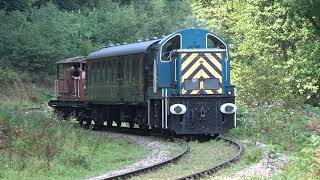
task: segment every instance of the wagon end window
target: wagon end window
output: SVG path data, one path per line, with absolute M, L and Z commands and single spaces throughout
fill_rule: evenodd
M 181 37 L 179 34 L 175 36 L 168 40 L 161 48 L 161 61 L 170 61 L 170 52 L 174 50 L 180 49 L 181 47 Z
M 221 40 L 214 36 L 210 34 L 208 34 L 207 37 L 207 48 L 222 49 L 226 49 L 226 47 Z
M 63 64 L 58 64 L 57 67 L 57 71 L 58 79 L 64 79 L 64 71 Z

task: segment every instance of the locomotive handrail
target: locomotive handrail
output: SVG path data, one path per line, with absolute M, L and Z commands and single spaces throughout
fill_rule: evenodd
M 226 52 L 226 49 L 210 48 L 211 49 L 205 48 L 201 49 L 179 49 L 175 51 L 178 52 Z
M 58 97 L 58 81 L 60 80 L 56 79 L 55 82 L 55 96 Z

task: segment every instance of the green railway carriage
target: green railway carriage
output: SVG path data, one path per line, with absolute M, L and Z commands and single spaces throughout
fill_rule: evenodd
M 162 39 L 126 44 L 103 48 L 90 54 L 86 57 L 79 58 L 72 61 L 64 60 L 58 62 L 57 73 L 72 74 L 61 79 L 57 74 L 56 87 L 57 99 L 49 101 L 49 105 L 55 108 L 55 110 L 67 116 L 73 113 L 81 124 L 94 122 L 95 127 L 111 126 L 114 121 L 119 127 L 124 122 L 128 122 L 131 128 L 135 126 L 145 129 L 159 129 L 163 131 L 178 134 L 217 134 L 224 133 L 236 126 L 235 119 L 236 106 L 235 101 L 235 86 L 231 85 L 230 72 L 229 46 L 223 40 L 213 33 L 203 29 L 190 28 L 173 33 Z M 70 93 L 66 95 L 61 90 L 68 91 Z
M 87 100 L 98 103 L 105 103 L 109 104 L 114 103 L 144 103 L 144 70 L 143 66 L 144 62 L 144 54 L 135 54 L 133 55 L 122 55 L 110 57 L 106 57 L 93 60 L 88 60 L 86 64 L 88 73 L 87 78 Z

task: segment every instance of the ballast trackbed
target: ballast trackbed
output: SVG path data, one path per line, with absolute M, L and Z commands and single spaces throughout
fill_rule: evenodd
M 190 148 L 188 144 L 185 142 L 179 139 L 177 140 L 182 142 L 183 150 L 178 154 L 166 160 L 159 163 L 154 164 L 150 166 L 140 168 L 127 172 L 115 175 L 111 175 L 106 177 L 98 177 L 100 176 L 89 178 L 90 179 L 102 179 L 106 180 L 115 179 L 127 179 L 135 175 L 143 173 L 153 169 L 158 168 L 162 166 L 175 161 L 179 159 L 188 152 Z
M 159 168 L 169 163 L 177 161 L 189 152 L 190 148 L 187 142 L 177 139 L 183 143 L 183 150 L 178 154 L 173 157 L 159 163 L 149 166 L 141 168 L 115 175 L 111 175 L 106 177 L 93 177 L 88 179 L 104 179 L 108 180 L 113 179 L 129 179 L 129 178 L 137 175 L 140 174 L 146 173 L 157 168 Z M 228 143 L 237 147 L 238 151 L 231 157 L 225 161 L 217 165 L 204 170 L 203 170 L 178 178 L 178 180 L 191 179 L 197 179 L 210 175 L 214 173 L 225 166 L 232 164 L 234 162 L 240 158 L 244 151 L 243 146 L 237 142 L 232 140 L 221 137 L 217 138 L 220 139 Z
M 217 165 L 211 167 L 207 169 L 193 173 L 176 179 L 177 180 L 195 179 L 199 179 L 199 178 L 207 176 L 212 174 L 216 172 L 226 166 L 231 164 L 236 161 L 240 158 L 244 151 L 244 150 L 243 146 L 239 143 L 235 141 L 225 138 L 221 137 L 217 137 L 220 139 L 233 145 L 237 147 L 238 149 L 237 153 L 225 161 Z

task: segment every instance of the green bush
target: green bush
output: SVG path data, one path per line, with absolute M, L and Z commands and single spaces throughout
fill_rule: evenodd
M 294 154 L 294 156 L 291 156 L 289 164 L 285 165 L 284 172 L 275 176 L 274 179 L 301 179 L 301 177 L 305 177 L 305 179 L 315 179 L 319 178 L 320 174 L 320 136 L 315 134 L 313 134 L 313 135 L 306 139 L 301 145 L 302 149 Z
M 16 81 L 20 79 L 21 76 L 13 70 L 8 68 L 4 68 L 0 67 L 0 80 L 1 84 L 0 87 L 4 87 L 11 84 Z
M 304 109 L 287 109 L 282 106 L 278 105 L 274 105 L 270 106 L 251 108 L 246 108 L 240 107 L 237 113 L 237 127 L 230 132 L 234 137 L 245 138 L 249 138 L 257 141 L 261 141 L 278 146 L 283 150 L 288 150 L 293 151 L 299 149 L 302 143 L 304 143 L 314 132 L 320 123 L 319 108 L 315 108 L 311 106 L 305 106 Z M 311 121 L 314 125 L 314 130 L 310 125 Z
M 299 98 L 299 96 L 291 91 L 290 84 L 286 80 L 288 74 L 286 70 L 282 68 L 282 66 L 275 63 L 271 64 L 266 60 L 259 60 L 261 61 L 254 62 L 250 65 L 246 65 L 245 63 L 237 62 L 232 63 L 232 79 L 234 83 L 237 87 L 237 98 L 239 104 L 253 107 L 256 106 L 276 104 L 281 104 L 287 107 L 293 107 L 299 105 L 303 102 L 303 97 Z
M 237 127 L 229 132 L 232 137 L 244 139 L 249 139 L 267 144 L 273 151 L 279 152 L 283 152 L 289 155 L 290 161 L 285 168 L 283 173 L 282 173 L 274 178 L 290 178 L 299 179 L 299 177 L 305 176 L 312 179 L 319 176 L 320 158 L 320 108 L 307 105 L 302 109 L 288 109 L 278 105 L 274 105 L 270 106 L 250 108 L 239 107 L 240 108 L 237 114 Z M 254 154 L 247 159 L 248 162 L 252 162 L 256 157 Z

